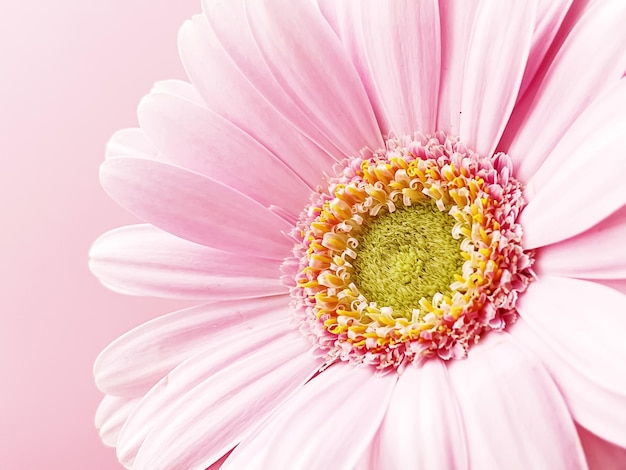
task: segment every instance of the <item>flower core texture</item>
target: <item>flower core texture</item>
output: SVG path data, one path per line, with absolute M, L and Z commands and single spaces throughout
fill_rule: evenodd
M 445 359 L 465 358 L 470 346 L 489 330 L 502 330 L 516 320 L 515 302 L 532 280 L 533 254 L 522 247 L 522 230 L 516 220 L 524 204 L 521 184 L 512 177 L 512 165 L 508 156 L 501 153 L 488 157 L 478 155 L 453 136 L 441 132 L 429 136 L 417 135 L 388 139 L 384 148 L 374 151 L 367 149 L 342 164 L 302 214 L 293 235 L 298 241 L 294 249 L 295 260 L 288 260 L 284 265 L 298 265 L 291 291 L 303 331 L 320 349 L 330 362 L 345 360 L 373 365 L 381 369 L 399 368 L 408 362 L 435 356 Z

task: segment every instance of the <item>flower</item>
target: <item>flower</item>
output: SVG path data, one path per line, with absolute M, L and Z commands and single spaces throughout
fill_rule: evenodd
M 114 199 L 149 224 L 124 227 L 105 234 L 91 248 L 91 268 L 104 284 L 119 292 L 195 300 L 200 305 L 154 319 L 117 339 L 99 356 L 95 368 L 97 385 L 106 395 L 95 418 L 105 443 L 116 446 L 121 464 L 136 469 L 224 468 L 228 469 L 587 468 L 585 453 L 601 447 L 611 449 L 610 464 L 619 465 L 626 446 L 626 351 L 622 337 L 626 327 L 626 251 L 623 246 L 626 222 L 622 133 L 626 119 L 626 4 L 622 1 L 370 1 L 205 0 L 203 14 L 186 23 L 179 34 L 181 56 L 191 82 L 159 82 L 138 108 L 140 127 L 115 133 L 100 171 L 103 187 Z

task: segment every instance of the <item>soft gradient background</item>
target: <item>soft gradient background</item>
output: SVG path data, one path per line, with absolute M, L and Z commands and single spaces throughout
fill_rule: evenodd
M 113 451 L 101 445 L 92 421 L 100 396 L 92 381 L 92 365 L 99 351 L 119 334 L 153 316 L 173 309 L 174 303 L 122 296 L 106 291 L 87 270 L 87 252 L 92 241 L 105 230 L 135 221 L 108 198 L 98 185 L 98 167 L 103 158 L 105 141 L 116 129 L 136 125 L 135 110 L 138 101 L 156 79 L 185 77 L 177 56 L 176 35 L 183 20 L 200 11 L 200 0 L 116 0 L 96 1 L 74 0 L 0 0 L 0 271 L 0 469 L 120 469 Z

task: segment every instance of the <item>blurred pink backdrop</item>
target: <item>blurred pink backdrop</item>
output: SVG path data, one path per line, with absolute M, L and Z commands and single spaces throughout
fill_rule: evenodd
M 179 26 L 194 13 L 200 12 L 200 0 L 155 1 L 141 0 L 109 0 L 103 3 L 72 0 L 16 2 L 0 1 L 0 277 L 0 469 L 120 469 L 113 451 L 101 445 L 92 420 L 101 395 L 93 385 L 92 365 L 100 349 L 130 327 L 177 307 L 174 303 L 122 296 L 106 291 L 87 270 L 87 255 L 90 244 L 103 231 L 135 220 L 108 199 L 98 184 L 98 167 L 103 158 L 105 141 L 116 129 L 136 125 L 135 110 L 138 101 L 157 79 L 185 77 L 177 55 L 176 37 Z

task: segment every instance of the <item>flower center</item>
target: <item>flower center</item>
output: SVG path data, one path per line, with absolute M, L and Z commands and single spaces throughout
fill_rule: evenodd
M 483 157 L 469 150 L 454 137 L 439 133 L 428 137 L 419 136 L 388 140 L 384 149 L 362 151 L 360 156 L 351 158 L 305 210 L 293 235 L 299 241 L 294 248 L 294 260 L 286 260 L 284 267 L 298 265 L 291 292 L 304 331 L 326 355 L 328 361 L 347 360 L 370 364 L 382 369 L 400 367 L 404 362 L 432 356 L 444 359 L 465 357 L 470 346 L 489 330 L 502 330 L 516 319 L 515 302 L 532 279 L 532 253 L 524 251 L 521 244 L 522 231 L 516 220 L 523 206 L 520 183 L 511 177 L 512 165 L 505 154 Z
M 452 238 L 452 229 L 456 221 L 446 213 L 440 211 L 431 201 L 391 212 L 386 212 L 367 222 L 358 240 L 359 244 L 356 250 L 357 257 L 354 261 L 355 284 L 360 292 L 370 301 L 382 306 L 388 306 L 409 320 L 412 315 L 412 311 L 422 298 L 432 299 L 437 292 L 450 296 L 452 292 L 450 286 L 454 281 L 454 274 L 459 275 L 464 261 L 460 249 L 460 241 Z

